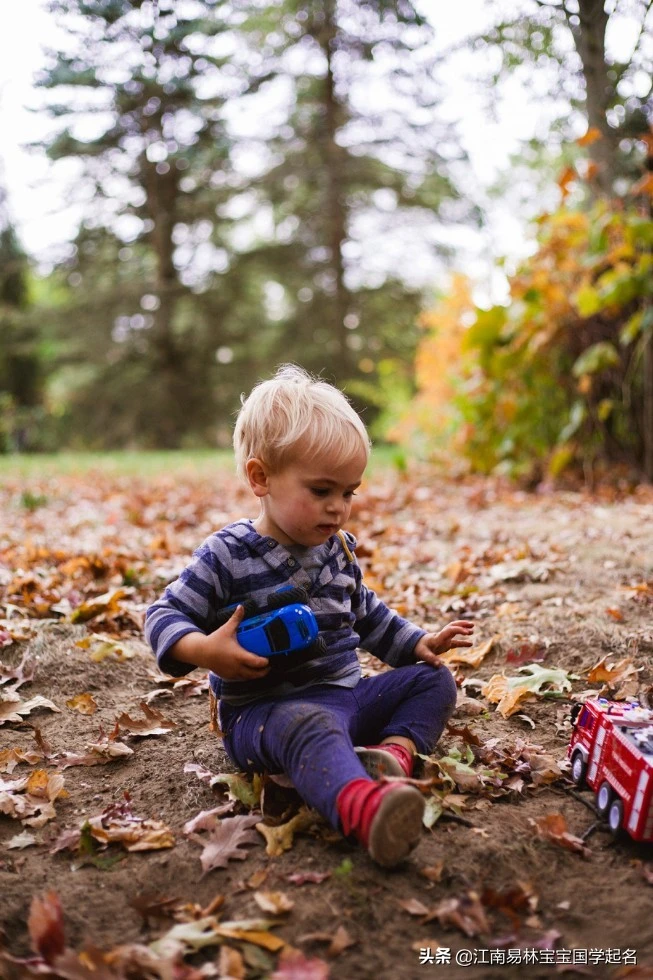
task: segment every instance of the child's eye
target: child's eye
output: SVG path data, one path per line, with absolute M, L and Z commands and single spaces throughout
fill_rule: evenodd
M 325 497 L 329 492 L 327 488 L 310 488 L 312 494 L 318 497 Z
M 346 491 L 344 495 L 346 497 L 352 497 L 358 495 L 354 492 L 356 491 Z

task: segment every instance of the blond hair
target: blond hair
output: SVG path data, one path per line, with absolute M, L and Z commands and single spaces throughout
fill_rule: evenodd
M 244 479 L 246 475 L 245 469 L 248 459 L 258 458 L 276 472 L 299 457 L 311 459 L 318 455 L 336 452 L 348 457 L 363 449 L 367 460 L 370 450 L 370 441 L 364 424 L 343 393 L 327 382 L 313 377 L 297 365 L 287 364 L 279 367 L 274 377 L 255 386 L 243 403 L 237 418 L 233 440 L 238 474 Z

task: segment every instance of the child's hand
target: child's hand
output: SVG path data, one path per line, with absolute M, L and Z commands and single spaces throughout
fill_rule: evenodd
M 202 662 L 201 666 L 213 671 L 221 678 L 227 680 L 249 680 L 261 678 L 269 672 L 269 660 L 245 650 L 238 642 L 236 636 L 237 629 L 244 617 L 244 607 L 239 605 L 229 620 L 214 632 L 203 638 Z
M 420 638 L 414 650 L 416 658 L 434 667 L 439 667 L 443 665 L 436 655 L 446 652 L 452 648 L 471 647 L 473 643 L 472 639 L 460 638 L 469 636 L 474 631 L 474 623 L 470 621 L 454 621 L 446 626 L 438 633 L 429 633 Z

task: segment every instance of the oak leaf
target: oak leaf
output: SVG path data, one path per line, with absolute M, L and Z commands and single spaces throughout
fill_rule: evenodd
M 44 697 L 37 695 L 27 701 L 21 701 L 19 695 L 11 696 L 11 692 L 7 691 L 0 696 L 0 726 L 6 722 L 21 722 L 24 716 L 39 708 L 44 708 L 56 712 L 60 712 L 60 709 L 51 701 Z
M 259 841 L 251 827 L 258 822 L 258 817 L 250 815 L 243 815 L 224 819 L 210 832 L 200 859 L 204 875 L 215 868 L 223 868 L 227 866 L 229 860 L 245 860 L 249 853 L 242 848 L 248 845 L 255 844 Z M 194 839 L 204 840 L 193 835 Z
M 114 730 L 111 737 L 116 738 L 122 729 L 137 737 L 165 734 L 177 727 L 177 723 L 165 718 L 161 712 L 151 707 L 145 702 L 141 701 L 140 706 L 145 716 L 145 720 L 133 719 L 124 711 L 116 720 Z

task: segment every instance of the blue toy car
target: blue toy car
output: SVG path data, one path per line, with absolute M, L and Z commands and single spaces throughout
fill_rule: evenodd
M 300 603 L 294 603 L 244 620 L 238 628 L 236 634 L 239 644 L 249 651 L 263 657 L 289 654 L 307 649 L 314 644 L 318 637 L 318 627 L 314 614 L 308 606 Z

